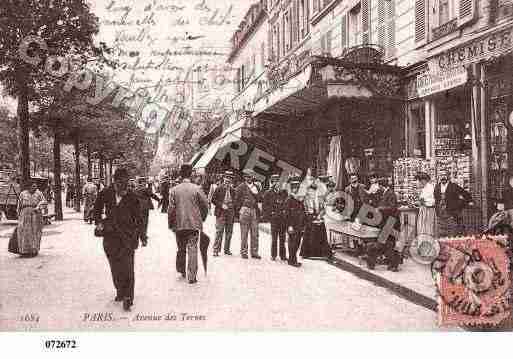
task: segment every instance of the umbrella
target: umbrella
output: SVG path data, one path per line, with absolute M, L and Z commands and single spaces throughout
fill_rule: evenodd
M 207 272 L 208 249 L 210 241 L 210 238 L 203 232 L 201 232 L 200 235 L 200 252 L 204 269 L 205 273 Z

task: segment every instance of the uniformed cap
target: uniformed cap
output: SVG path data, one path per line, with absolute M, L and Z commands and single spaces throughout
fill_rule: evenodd
M 279 181 L 280 177 L 281 176 L 277 174 L 273 174 L 272 176 L 271 174 L 270 180 L 273 181 Z
M 234 177 L 234 173 L 231 171 L 225 171 L 223 175 L 226 178 L 232 178 Z
M 301 178 L 297 176 L 293 176 L 295 177 L 290 177 L 288 181 L 289 183 L 296 182 L 300 183 L 301 182 Z
M 291 188 L 295 187 L 299 187 L 301 183 L 301 182 L 296 180 L 292 180 L 291 182 L 290 180 L 290 186 Z
M 246 177 L 254 177 L 256 176 L 256 172 L 251 169 L 244 169 L 243 172 L 243 176 Z

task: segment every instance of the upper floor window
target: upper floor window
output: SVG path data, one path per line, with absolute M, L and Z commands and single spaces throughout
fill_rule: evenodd
M 353 46 L 358 45 L 362 43 L 362 18 L 361 5 L 359 4 L 349 11 L 349 46 Z
M 428 42 L 436 40 L 446 35 L 455 31 L 463 26 L 474 22 L 477 16 L 477 0 L 415 0 L 415 41 L 418 46 L 422 46 Z
M 309 32 L 309 1 L 307 0 L 300 0 L 299 9 L 299 38 L 301 39 L 306 36 Z
M 439 0 L 439 7 L 438 5 L 439 13 L 439 25 L 442 25 L 452 19 L 451 12 L 450 0 Z

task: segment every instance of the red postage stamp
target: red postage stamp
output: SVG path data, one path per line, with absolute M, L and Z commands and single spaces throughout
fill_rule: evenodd
M 497 326 L 511 315 L 511 280 L 509 270 L 509 259 L 506 247 L 507 240 L 506 236 L 484 236 L 482 237 L 461 237 L 440 240 L 440 253 L 437 259 L 432 264 L 433 271 L 439 292 L 439 300 L 438 313 L 440 326 L 468 325 L 473 326 Z

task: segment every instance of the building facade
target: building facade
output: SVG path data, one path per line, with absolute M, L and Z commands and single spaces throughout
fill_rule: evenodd
M 238 69 L 239 79 L 232 107 L 239 113 L 230 124 L 243 123 L 254 139 L 265 139 L 257 144 L 275 156 L 304 170 L 311 169 L 319 175 L 328 175 L 336 180 L 339 188 L 343 187 L 349 173 L 358 173 L 363 181 L 371 173 L 390 178 L 399 189 L 415 187 L 398 174 L 397 164 L 424 163 L 436 181 L 439 174 L 447 171 L 453 179 L 472 193 L 477 207 L 468 210 L 464 217 L 473 229 L 482 227 L 501 201 L 504 189 L 512 183 L 513 70 L 511 66 L 513 43 L 513 0 L 269 0 L 254 4 L 233 39 L 234 48 L 228 62 Z M 401 198 L 407 202 L 407 189 Z

